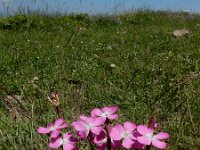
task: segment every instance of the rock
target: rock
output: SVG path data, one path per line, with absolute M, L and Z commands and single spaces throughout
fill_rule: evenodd
M 184 29 L 179 29 L 181 30 L 177 30 L 173 31 L 172 35 L 176 37 L 181 37 L 189 34 L 190 32 L 188 30 Z

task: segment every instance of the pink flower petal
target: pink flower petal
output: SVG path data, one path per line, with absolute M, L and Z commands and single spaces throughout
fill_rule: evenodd
M 84 131 L 86 129 L 85 125 L 86 127 L 86 123 L 82 121 L 76 121 L 78 122 L 73 122 L 72 125 L 75 129 L 75 130 L 80 131 Z
M 119 132 L 121 133 L 125 131 L 123 126 L 121 124 L 117 124 L 114 126 L 118 131 Z
M 82 139 L 86 139 L 89 134 L 89 130 L 86 130 L 78 132 L 78 136 Z
M 146 145 L 151 145 L 151 140 L 144 136 L 140 136 L 142 137 L 138 137 L 137 139 L 139 143 Z
M 103 112 L 98 108 L 94 108 L 91 112 L 91 117 L 94 117 L 101 116 L 101 115 Z
M 91 120 L 90 124 L 91 123 L 96 126 L 99 126 L 104 124 L 105 121 L 106 120 L 100 117 L 96 118 L 91 118 L 90 122 Z
M 164 139 L 168 139 L 170 137 L 168 133 L 164 132 L 161 132 L 159 133 L 155 135 L 154 134 L 154 138 L 161 140 Z
M 59 130 L 56 130 L 52 131 L 52 132 L 50 137 L 53 138 L 57 138 L 59 136 L 61 131 Z
M 68 144 L 63 144 L 63 150 L 70 150 L 74 149 L 75 146 L 72 144 L 66 143 Z
M 130 149 L 134 143 L 135 142 L 128 138 L 124 139 L 122 142 L 122 146 L 125 148 Z
M 63 136 L 64 139 L 68 139 L 72 137 L 73 136 L 72 133 L 65 133 Z
M 166 149 L 167 145 L 165 142 L 162 142 L 156 139 L 153 139 L 152 144 L 154 146 L 160 149 Z
M 115 125 L 112 129 L 111 127 L 110 136 L 113 140 L 121 140 L 122 138 L 121 134 L 124 130 L 122 125 L 120 124 Z
M 89 121 L 87 120 L 91 117 L 87 117 L 83 115 L 82 114 L 79 118 L 84 121 L 87 122 Z
M 52 131 L 48 128 L 43 127 L 39 127 L 37 130 L 38 133 L 43 134 L 47 134 L 51 132 Z
M 149 134 L 153 134 L 154 130 L 150 128 L 149 128 L 145 125 L 140 125 L 138 126 L 137 127 L 137 131 L 141 134 L 143 135 L 151 133 Z
M 57 127 L 57 129 L 62 129 L 68 127 L 68 124 L 65 123 Z
M 108 115 L 108 119 L 113 120 L 117 119 L 119 116 L 118 114 L 111 114 L 113 115 Z
M 63 124 L 64 122 L 64 120 L 60 118 L 56 120 L 54 124 L 54 125 L 59 126 Z
M 97 134 L 94 138 L 93 142 L 98 145 L 103 144 L 101 143 L 105 143 L 103 142 L 108 140 L 107 139 L 106 133 L 103 129 L 98 136 Z
M 61 137 L 59 138 L 55 140 L 57 141 L 51 142 L 49 144 L 49 148 L 57 148 L 61 146 L 62 144 L 62 138 Z
M 105 112 L 110 112 L 108 113 L 113 114 L 119 109 L 118 106 L 109 106 L 111 107 L 106 107 L 102 108 L 102 111 Z
M 124 123 L 124 126 L 125 130 L 131 132 L 135 130 L 136 129 L 136 125 L 133 123 L 127 121 L 127 122 Z
M 91 129 L 91 132 L 95 134 L 96 135 L 101 134 L 99 133 L 103 130 L 103 126 L 98 126 L 100 127 L 95 127 Z

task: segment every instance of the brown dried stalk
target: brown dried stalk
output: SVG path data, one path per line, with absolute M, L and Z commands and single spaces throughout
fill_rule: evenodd
M 55 106 L 56 110 L 57 113 L 59 118 L 63 118 L 62 112 L 59 99 L 58 94 L 57 92 L 53 92 L 49 95 L 51 96 L 48 96 L 48 100 Z

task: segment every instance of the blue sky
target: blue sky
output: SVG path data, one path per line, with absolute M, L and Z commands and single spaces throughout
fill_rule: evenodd
M 6 14 L 6 7 L 8 4 L 9 8 L 9 13 L 11 14 L 17 12 L 20 8 L 23 12 L 24 8 L 28 8 L 31 10 L 40 10 L 52 12 L 69 12 L 67 13 L 74 12 L 81 12 L 85 13 L 94 14 L 105 13 L 103 14 L 120 12 L 130 10 L 135 10 L 143 8 L 146 8 L 156 10 L 162 10 L 183 11 L 188 10 L 188 11 L 200 13 L 200 0 L 0 0 L 0 14 Z

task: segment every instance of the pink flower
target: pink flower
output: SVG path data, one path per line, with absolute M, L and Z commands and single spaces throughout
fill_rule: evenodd
M 133 145 L 135 142 L 134 140 L 138 139 L 134 136 L 135 128 L 136 130 L 136 125 L 130 122 L 126 122 L 125 121 L 124 126 L 120 124 L 115 125 L 111 130 L 110 135 L 111 139 L 119 141 L 122 140 L 122 146 L 125 148 L 130 149 Z
M 63 119 L 57 119 L 54 124 L 47 124 L 49 125 L 45 128 L 46 127 L 39 127 L 37 130 L 38 133 L 43 134 L 50 134 L 48 133 L 52 134 L 49 136 L 52 138 L 57 138 L 59 135 L 61 131 L 61 129 L 66 128 L 68 126 L 67 123 L 65 123 Z
M 105 107 L 101 109 L 97 108 L 96 108 L 91 111 L 91 116 L 94 117 L 100 117 L 104 119 L 106 121 L 107 118 L 111 120 L 117 119 L 118 118 L 118 114 L 116 114 L 114 113 L 118 110 L 118 106 L 113 106 L 109 107 Z
M 137 127 L 137 131 L 142 135 L 137 137 L 139 143 L 140 142 L 142 144 L 147 145 L 151 145 L 151 144 L 156 147 L 160 149 L 165 149 L 167 147 L 167 143 L 160 141 L 161 140 L 169 138 L 169 134 L 165 132 L 161 132 L 155 135 L 152 133 L 154 133 L 154 129 L 150 128 L 149 128 L 145 125 L 140 125 Z
M 63 150 L 73 150 L 75 147 L 76 142 L 77 144 L 77 140 L 73 138 L 71 133 L 66 133 L 62 136 L 64 137 L 60 137 L 49 143 L 49 147 L 52 148 L 57 148 L 61 146 L 61 145 L 63 146 Z
M 78 133 L 79 136 L 84 139 L 87 138 L 90 132 L 96 135 L 97 135 L 103 130 L 103 126 L 102 125 L 104 122 L 104 120 L 100 118 L 88 117 L 84 116 L 80 116 L 80 120 L 76 122 L 73 122 L 72 125 Z

